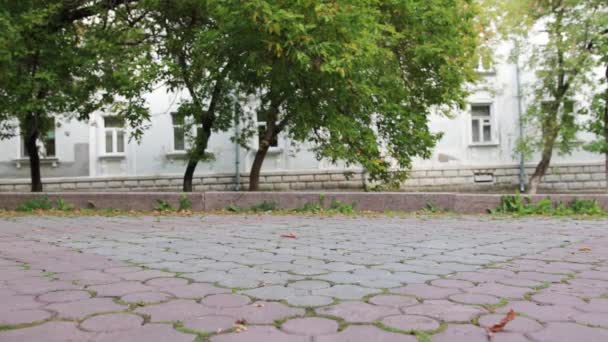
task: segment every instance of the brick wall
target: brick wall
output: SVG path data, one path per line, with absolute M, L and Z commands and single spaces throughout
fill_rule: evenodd
M 411 172 L 410 177 L 400 188 L 404 191 L 485 191 L 489 192 L 514 191 L 518 185 L 519 167 L 512 165 L 504 166 L 432 169 L 416 169 Z M 268 172 L 261 176 L 260 185 L 262 191 L 342 190 L 364 190 L 364 182 L 362 172 L 354 172 L 315 170 L 293 172 Z M 180 191 L 182 183 L 181 175 L 167 176 L 117 177 L 105 178 L 51 178 L 43 180 L 46 191 L 54 192 L 67 191 Z M 551 167 L 541 186 L 542 192 L 603 192 L 606 186 L 604 166 L 600 164 L 563 164 Z M 214 174 L 195 177 L 193 183 L 196 191 L 230 191 L 235 189 L 235 174 Z M 29 179 L 0 180 L 0 191 L 29 191 Z M 246 191 L 249 178 L 244 173 L 241 177 L 241 189 Z M 534 165 L 527 165 L 526 174 L 531 175 L 534 170 Z

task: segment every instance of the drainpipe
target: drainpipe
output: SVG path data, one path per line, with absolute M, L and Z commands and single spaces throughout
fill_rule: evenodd
M 240 119 L 236 113 L 236 103 L 235 105 L 235 118 L 234 122 L 235 126 L 235 142 L 234 140 L 235 148 L 235 191 L 240 191 L 240 182 L 241 184 L 240 175 L 240 147 L 238 141 L 240 133 Z
M 514 49 L 515 56 L 516 74 L 517 97 L 518 109 L 519 137 L 522 140 L 524 135 L 524 130 L 522 116 L 523 115 L 522 100 L 521 84 L 520 73 L 519 58 L 520 54 L 519 46 L 519 42 L 514 41 L 515 46 Z M 523 193 L 526 191 L 525 176 L 525 162 L 524 155 L 523 151 L 520 151 L 519 172 L 519 184 L 520 192 Z

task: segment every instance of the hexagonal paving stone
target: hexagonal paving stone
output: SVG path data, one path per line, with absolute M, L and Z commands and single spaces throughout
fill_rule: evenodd
M 446 330 L 440 333 L 433 336 L 432 339 L 433 342 L 488 342 L 489 340 L 486 330 L 476 326 L 467 324 L 462 325 L 449 325 Z
M 123 331 L 137 328 L 143 325 L 144 320 L 139 316 L 131 314 L 121 313 L 115 314 L 98 315 L 87 319 L 79 325 L 82 329 L 94 332 L 100 332 Z
M 57 312 L 58 316 L 62 318 L 73 319 L 80 319 L 92 314 L 125 310 L 129 307 L 115 303 L 111 298 L 92 298 L 88 299 L 70 302 L 49 304 L 44 308 Z
M 11 311 L 27 309 L 33 309 L 41 307 L 44 303 L 37 302 L 34 296 L 22 295 L 16 295 L 12 294 L 14 295 L 0 296 L 0 304 L 1 302 L 0 311 Z
M 147 303 L 145 304 L 158 303 L 163 302 L 173 298 L 175 298 L 171 295 L 163 292 L 140 292 L 128 294 L 120 298 L 122 301 L 128 303 Z
M 168 277 L 164 277 L 160 278 L 156 278 L 152 279 L 146 281 L 145 284 L 148 285 L 160 288 L 172 288 L 180 286 L 188 285 L 189 281 L 188 280 L 184 278 Z
M 201 302 L 204 306 L 215 308 L 220 308 L 239 307 L 247 305 L 250 301 L 250 299 L 244 296 L 231 294 L 215 294 L 217 295 L 212 295 L 204 298 Z
M 599 326 L 608 328 L 608 315 L 604 313 L 582 313 L 578 314 L 574 314 L 573 317 L 574 320 L 579 323 L 594 326 Z
M 490 305 L 494 305 L 499 303 L 500 299 L 494 296 L 487 295 L 481 294 L 476 294 L 467 293 L 463 294 L 456 294 L 449 297 L 450 300 L 458 303 L 478 305 L 483 305 L 481 304 Z
M 163 291 L 170 293 L 177 297 L 182 298 L 202 298 L 209 295 L 225 293 L 230 293 L 230 290 L 217 287 L 210 284 L 200 283 L 192 283 L 187 285 L 177 286 L 169 288 L 164 288 Z
M 452 322 L 468 322 L 480 314 L 486 313 L 485 309 L 462 304 L 457 304 L 443 300 L 429 300 L 421 304 L 403 308 L 403 312 L 406 314 L 412 314 L 432 317 L 443 321 Z
M 211 342 L 250 342 L 254 341 L 275 342 L 309 342 L 309 337 L 289 334 L 270 326 L 253 326 L 244 331 L 239 333 L 224 334 L 211 337 Z
M 415 315 L 398 315 L 394 316 L 385 317 L 382 321 L 384 325 L 404 331 L 430 331 L 438 329 L 440 326 L 439 322 L 431 318 L 423 316 Z
M 395 295 L 380 295 L 369 298 L 369 302 L 372 304 L 397 308 L 402 307 L 414 305 L 419 303 L 415 298 L 411 297 Z
M 577 309 L 582 311 L 589 312 L 608 313 L 608 299 L 600 298 L 594 298 L 589 301 L 589 302 L 582 305 L 580 305 L 576 306 Z
M 49 322 L 32 327 L 20 329 L 4 331 L 0 331 L 0 341 L 5 342 L 45 341 L 44 342 L 89 341 L 93 338 L 93 334 L 82 331 L 77 328 L 76 323 L 70 322 Z
M 536 321 L 527 317 L 517 316 L 515 319 L 507 323 L 503 330 L 504 332 L 521 333 L 526 333 L 536 331 L 542 329 L 542 325 Z M 500 322 L 505 316 L 497 314 L 492 314 L 490 315 L 485 315 L 479 318 L 479 325 L 483 327 L 490 327 Z
M 68 302 L 81 300 L 90 298 L 91 297 L 90 293 L 86 291 L 76 290 L 69 290 L 67 291 L 61 291 L 49 292 L 39 296 L 38 299 L 43 302 L 53 303 L 64 302 Z
M 244 294 L 256 298 L 266 300 L 283 300 L 290 297 L 295 296 L 297 292 L 302 290 L 297 290 L 293 288 L 290 288 L 282 286 L 266 286 L 250 290 L 240 291 Z
M 540 305 L 534 302 L 520 301 L 516 302 L 511 302 L 507 305 L 496 310 L 498 312 L 505 313 L 512 309 L 516 312 L 524 314 L 542 322 L 559 321 L 567 321 L 571 320 L 573 316 L 581 312 L 569 306 L 555 305 Z
M 330 283 L 323 281 L 308 280 L 304 280 L 302 281 L 298 281 L 288 284 L 288 287 L 300 290 L 317 290 L 327 288 L 328 288 L 332 285 Z
M 354 285 L 335 285 L 335 286 L 328 288 L 321 289 L 312 291 L 312 294 L 317 295 L 334 297 L 335 298 L 348 300 L 359 299 L 368 295 L 381 292 L 379 290 L 375 289 L 366 288 Z
M 227 308 L 223 308 L 216 311 L 217 314 L 232 316 L 236 319 L 243 319 L 252 324 L 270 324 L 277 320 L 300 315 L 304 315 L 305 310 L 298 308 L 291 308 L 283 304 L 274 302 L 256 302 L 246 306 Z
M 471 282 L 463 280 L 451 279 L 438 279 L 431 282 L 431 285 L 444 288 L 470 288 L 476 286 Z
M 136 309 L 135 312 L 151 316 L 151 320 L 154 322 L 162 322 L 182 320 L 186 318 L 214 314 L 217 310 L 206 307 L 192 300 L 174 300 L 161 304 L 150 305 Z
M 281 330 L 291 334 L 310 336 L 314 336 L 331 334 L 337 332 L 339 324 L 336 321 L 324 318 L 312 317 L 305 318 L 297 318 L 289 320 L 281 325 Z
M 571 323 L 548 323 L 542 330 L 528 334 L 536 341 L 543 342 L 581 341 L 590 342 L 603 342 L 608 341 L 608 330 L 604 329 L 587 327 L 579 324 Z
M 294 306 L 309 307 L 316 307 L 328 305 L 334 302 L 333 298 L 325 296 L 303 295 L 304 296 L 299 295 L 291 297 L 287 297 L 286 299 L 289 304 Z
M 193 317 L 186 319 L 182 322 L 184 327 L 195 331 L 209 333 L 220 333 L 225 330 L 232 328 L 237 320 L 233 316 L 211 315 L 203 316 Z
M 531 297 L 533 301 L 545 304 L 550 304 L 572 306 L 576 306 L 583 305 L 586 303 L 579 298 L 572 296 L 565 295 L 553 293 L 540 293 L 534 295 Z
M 429 285 L 425 284 L 411 284 L 404 287 L 389 290 L 393 293 L 409 295 L 424 299 L 442 299 L 446 298 L 450 295 L 462 293 L 459 289 L 449 288 L 443 288 Z
M 414 336 L 388 332 L 373 326 L 350 326 L 339 333 L 330 335 L 319 336 L 315 338 L 315 342 L 368 342 L 372 341 L 377 342 L 417 342 L 418 340 Z
M 53 316 L 51 312 L 43 310 L 35 309 L 27 309 L 11 311 L 5 311 L 0 308 L 0 326 L 10 326 L 43 321 L 49 319 Z
M 169 325 L 161 324 L 147 324 L 143 326 L 135 329 L 123 331 L 113 332 L 100 334 L 95 338 L 95 342 L 145 342 L 149 341 L 160 342 L 193 342 L 197 336 L 194 335 L 178 332 Z
M 157 290 L 154 287 L 145 285 L 137 281 L 123 281 L 123 282 L 101 285 L 92 286 L 87 288 L 88 290 L 95 291 L 98 297 L 121 297 L 127 294 L 141 292 L 148 292 Z
M 400 310 L 393 308 L 381 307 L 361 302 L 344 302 L 339 304 L 316 309 L 316 312 L 321 315 L 327 315 L 339 317 L 349 322 L 373 322 L 387 316 L 400 314 Z
M 464 288 L 463 291 L 470 293 L 490 295 L 502 298 L 517 299 L 525 298 L 524 297 L 527 293 L 532 291 L 528 288 L 511 286 L 508 286 L 496 283 L 484 283 L 471 288 Z

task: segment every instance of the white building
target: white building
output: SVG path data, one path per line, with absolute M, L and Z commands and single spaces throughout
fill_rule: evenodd
M 185 152 L 188 143 L 181 122 L 174 120 L 172 113 L 177 109 L 178 95 L 168 95 L 161 88 L 148 96 L 152 119 L 140 143 L 129 141 L 129 133 L 109 114 L 97 113 L 87 122 L 69 121 L 57 118 L 54 132 L 49 133 L 45 142 L 46 155 L 42 163 L 42 172 L 45 189 L 50 191 L 79 189 L 84 190 L 179 190 L 186 163 Z M 485 81 L 474 86 L 468 107 L 449 118 L 435 114 L 431 120 L 432 131 L 445 133 L 429 160 L 415 160 L 411 177 L 402 187 L 407 190 L 482 190 L 517 189 L 519 181 L 520 158 L 513 150 L 520 134 L 517 71 L 516 65 L 507 62 L 503 55 L 503 63 L 497 63 L 493 70 L 480 70 Z M 262 189 L 286 190 L 363 188 L 365 182 L 358 168 L 349 169 L 318 160 L 304 146 L 296 152 L 286 137 L 280 137 L 276 146 L 272 147 L 263 165 Z M 215 160 L 199 163 L 194 183 L 197 190 L 235 190 L 237 172 L 241 173 L 241 184 L 246 184 L 258 139 L 252 139 L 250 151 L 238 147 L 229 139 L 236 133 L 232 131 L 212 134 L 208 151 L 214 155 Z M 580 149 L 567 156 L 556 155 L 552 161 L 552 167 L 541 188 L 547 191 L 575 190 L 600 191 L 605 187 L 603 156 L 586 152 Z M 0 141 L 0 191 L 27 190 L 29 186 L 29 169 L 28 160 L 20 138 Z M 530 175 L 537 159 L 526 164 L 525 172 Z M 523 85 L 532 76 L 528 73 L 522 73 Z M 583 141 L 591 138 L 582 132 L 579 138 Z M 525 100 L 521 104 L 525 112 Z M 353 176 L 345 178 L 345 172 Z M 506 45 L 502 50 L 510 50 Z

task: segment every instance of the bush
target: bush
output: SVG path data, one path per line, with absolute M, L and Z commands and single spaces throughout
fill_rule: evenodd
M 549 215 L 553 216 L 576 215 L 604 215 L 606 213 L 596 200 L 588 199 L 575 199 L 567 205 L 561 202 L 554 202 L 548 197 L 534 203 L 527 197 L 523 197 L 519 194 L 514 195 L 506 195 L 501 197 L 501 201 L 498 207 L 492 211 L 492 213 L 499 214 L 532 215 Z
M 53 203 L 49 200 L 47 196 L 42 196 L 27 200 L 21 204 L 15 209 L 18 211 L 29 212 L 37 210 L 49 210 L 53 209 Z

